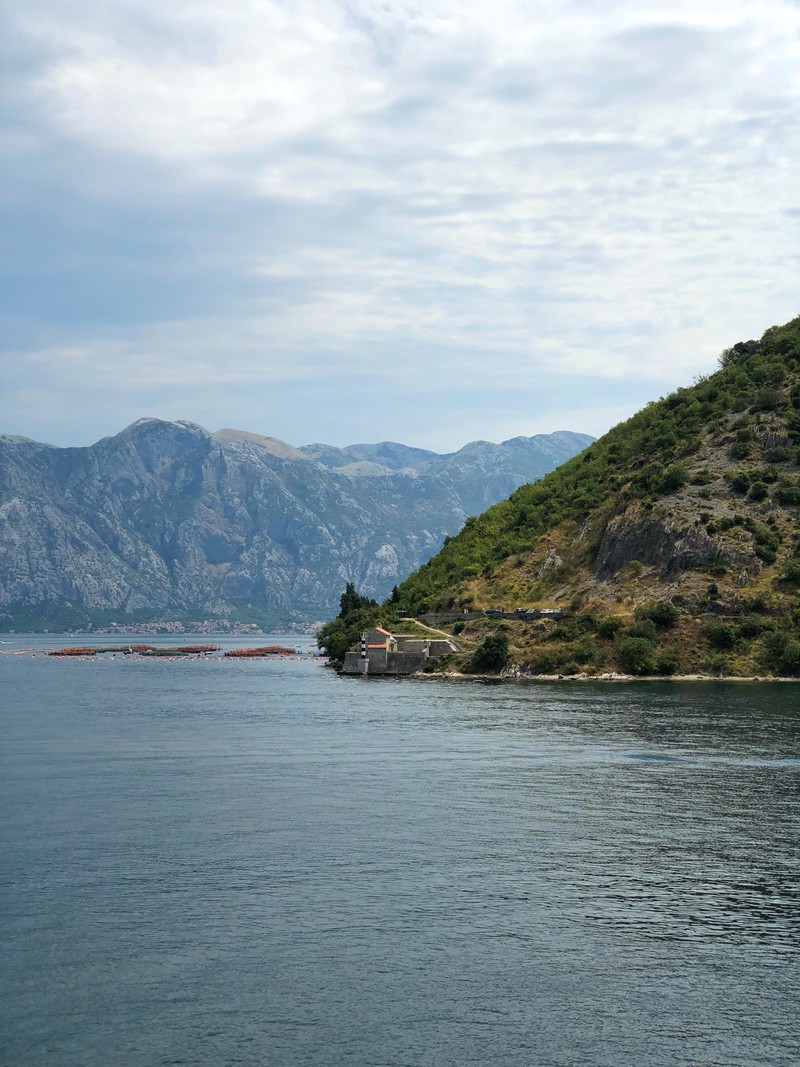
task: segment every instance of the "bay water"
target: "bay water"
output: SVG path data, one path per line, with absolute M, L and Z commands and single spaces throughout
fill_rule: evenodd
M 800 1059 L 800 686 L 757 683 L 537 683 L 339 678 L 308 653 L 308 638 L 294 640 L 298 657 L 269 660 L 111 658 L 55 659 L 40 651 L 75 639 L 6 637 L 0 645 L 2 925 L 0 1063 L 14 1067 L 149 1067 L 153 1065 L 419 1067 L 795 1067 Z

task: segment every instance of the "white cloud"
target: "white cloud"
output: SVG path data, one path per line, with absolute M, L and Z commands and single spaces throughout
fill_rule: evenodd
M 234 308 L 142 315 L 135 328 L 111 321 L 82 329 L 54 322 L 30 365 L 54 366 L 54 352 L 81 350 L 112 389 L 119 360 L 137 369 L 129 384 L 176 391 L 189 372 L 212 388 L 222 383 L 312 381 L 335 361 L 343 371 L 369 363 L 370 380 L 386 382 L 386 404 L 402 403 L 404 380 L 474 377 L 476 390 L 490 383 L 532 390 L 543 374 L 569 384 L 586 377 L 611 390 L 631 375 L 642 380 L 641 400 L 711 367 L 720 347 L 797 313 L 800 160 L 800 8 L 784 0 L 672 0 L 660 4 L 510 2 L 381 0 L 159 4 L 151 0 L 105 5 L 87 0 L 68 5 L 37 0 L 18 16 L 15 37 L 20 53 L 36 57 L 16 94 L 21 121 L 5 143 L 5 152 L 30 160 L 45 150 L 55 153 L 64 195 L 170 214 L 190 195 L 206 248 L 176 229 L 174 263 L 182 269 L 187 259 L 210 279 L 232 273 L 247 279 L 248 295 Z M 203 218 L 204 197 L 226 200 L 235 228 Z

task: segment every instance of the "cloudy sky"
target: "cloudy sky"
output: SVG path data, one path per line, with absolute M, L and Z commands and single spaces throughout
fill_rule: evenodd
M 63 444 L 86 444 L 144 415 L 243 428 L 300 443 L 394 440 L 445 450 L 475 438 L 496 440 L 562 428 L 599 433 L 649 401 L 713 368 L 720 349 L 800 313 L 800 3 L 796 0 L 559 0 L 98 0 L 10 0 L 2 37 L 2 386 L 0 430 Z

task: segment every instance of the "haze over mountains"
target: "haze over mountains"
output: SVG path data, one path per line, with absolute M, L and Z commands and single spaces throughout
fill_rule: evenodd
M 380 599 L 441 547 L 445 537 L 457 533 L 467 517 L 478 514 L 525 483 L 539 478 L 591 444 L 590 436 L 565 431 L 496 443 L 476 441 L 445 455 L 390 442 L 336 448 L 319 443 L 298 448 L 277 439 L 231 428 L 212 433 L 191 422 L 141 419 L 116 435 L 84 448 L 63 448 L 0 434 L 0 625 L 2 629 L 158 618 L 221 618 L 273 624 L 327 617 L 334 611 L 345 582 L 354 581 L 361 592 Z

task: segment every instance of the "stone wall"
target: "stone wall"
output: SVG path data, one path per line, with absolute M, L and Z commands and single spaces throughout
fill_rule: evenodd
M 428 655 L 424 652 L 397 652 L 389 653 L 386 666 L 385 673 L 393 675 L 407 674 L 421 669 L 428 660 Z
M 395 637 L 396 645 L 396 651 L 401 652 L 425 652 L 429 643 L 427 640 L 406 636 L 399 635 Z

